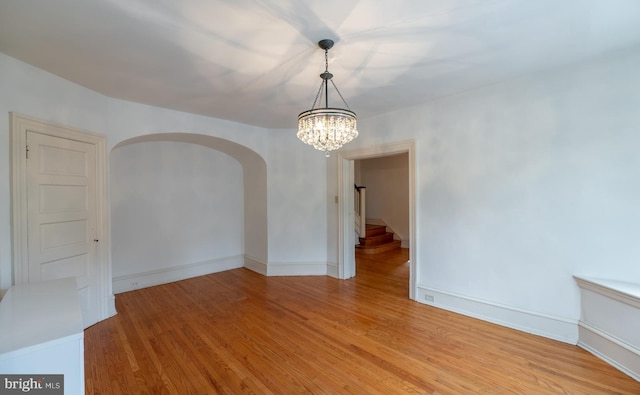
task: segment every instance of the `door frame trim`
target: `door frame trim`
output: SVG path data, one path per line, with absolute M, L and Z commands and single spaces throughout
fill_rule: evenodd
M 13 284 L 26 284 L 29 280 L 28 269 L 26 261 L 28 256 L 27 233 L 27 176 L 26 137 L 29 130 L 46 135 L 73 140 L 95 145 L 96 149 L 96 233 L 99 240 L 96 253 L 97 266 L 96 271 L 100 310 L 97 314 L 100 320 L 107 318 L 115 314 L 115 300 L 112 292 L 111 275 L 111 263 L 109 251 L 110 241 L 108 210 L 106 137 L 102 135 L 36 119 L 31 117 L 10 112 L 11 126 L 10 140 L 11 148 L 11 219 Z
M 342 280 L 355 276 L 355 245 L 353 208 L 354 160 L 388 156 L 403 153 L 408 153 L 409 201 L 409 244 L 410 252 L 409 298 L 415 300 L 417 296 L 417 251 L 418 247 L 416 231 L 416 184 L 415 180 L 416 152 L 416 145 L 414 140 L 346 151 L 339 151 L 337 156 L 338 178 L 338 234 L 338 275 Z

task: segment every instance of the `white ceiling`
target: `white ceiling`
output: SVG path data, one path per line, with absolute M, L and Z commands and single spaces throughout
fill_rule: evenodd
M 0 0 L 0 52 L 111 97 L 271 128 L 296 128 L 297 114 L 310 108 L 320 83 L 319 75 L 324 69 L 324 55 L 316 42 L 327 37 L 337 42 L 329 54 L 329 70 L 351 109 L 362 118 L 507 79 L 537 70 L 572 62 L 640 43 L 640 0 L 217 0 Z M 339 99 L 330 97 L 330 104 L 340 105 Z

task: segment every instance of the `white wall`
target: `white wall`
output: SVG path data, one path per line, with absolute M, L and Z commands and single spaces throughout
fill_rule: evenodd
M 360 137 L 347 148 L 369 147 L 411 139 L 416 141 L 417 281 L 421 290 L 417 297 L 423 301 L 426 294 L 436 295 L 435 304 L 572 342 L 576 340 L 579 314 L 579 293 L 571 274 L 640 281 L 640 156 L 637 151 L 640 146 L 640 49 L 633 48 L 585 63 L 526 76 L 360 122 Z M 336 172 L 328 172 L 331 188 L 336 189 Z M 337 253 L 334 249 L 328 255 L 336 260 Z
M 115 149 L 111 155 L 111 198 L 113 278 L 238 256 L 244 253 L 243 173 L 239 162 L 225 154 L 200 145 L 175 142 L 149 142 L 128 145 Z
M 294 131 L 273 131 L 237 123 L 107 98 L 80 86 L 6 56 L 0 53 L 0 156 L 0 218 L 0 289 L 7 289 L 12 282 L 10 209 L 9 111 L 106 135 L 109 153 L 119 143 L 132 138 L 161 133 L 194 133 L 228 140 L 252 150 L 266 161 L 266 175 L 260 175 L 260 180 L 255 180 L 256 174 L 244 174 L 244 180 L 263 181 L 266 177 L 267 200 L 263 206 L 250 207 L 255 215 L 264 216 L 268 222 L 268 232 L 251 230 L 250 240 L 267 245 L 269 253 L 259 259 L 269 274 L 318 274 L 326 271 L 327 256 L 326 245 L 326 201 L 323 195 L 326 189 L 326 162 L 323 155 L 302 144 L 296 139 Z M 184 227 L 174 229 L 177 232 L 185 231 Z M 295 231 L 295 237 L 288 237 Z M 141 204 L 138 209 L 145 210 Z
M 408 153 L 355 161 L 360 169 L 360 185 L 366 186 L 366 219 L 383 220 L 386 225 L 393 230 L 397 239 L 403 240 L 403 247 L 408 247 L 409 235 L 409 184 Z
M 319 274 L 323 275 L 327 273 L 327 238 L 326 159 L 324 153 L 302 143 L 296 138 L 293 130 L 272 131 L 269 138 L 270 146 L 266 159 L 269 166 L 268 182 L 269 222 L 269 256 L 270 274 Z
M 258 257 L 264 266 L 261 270 L 266 274 L 276 275 L 293 274 L 325 274 L 327 261 L 326 240 L 326 201 L 322 195 L 326 188 L 326 159 L 323 154 L 303 144 L 296 138 L 294 130 L 268 130 L 226 121 L 115 100 L 109 100 L 109 136 L 116 136 L 110 144 L 111 148 L 120 142 L 139 136 L 161 133 L 195 133 L 215 136 L 239 143 L 261 155 L 267 165 L 266 177 L 267 193 L 266 213 L 269 229 L 261 235 L 268 244 L 268 257 Z M 244 174 L 245 179 L 253 185 L 257 182 L 252 174 Z M 253 231 L 245 226 L 245 231 Z

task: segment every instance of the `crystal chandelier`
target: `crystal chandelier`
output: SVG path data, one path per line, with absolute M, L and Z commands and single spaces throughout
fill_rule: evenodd
M 300 113 L 298 117 L 298 128 L 297 137 L 305 143 L 311 145 L 318 150 L 324 151 L 328 158 L 330 151 L 338 149 L 358 136 L 356 121 L 356 114 L 350 110 L 347 104 L 332 79 L 333 75 L 328 70 L 328 50 L 333 47 L 334 42 L 329 39 L 319 41 L 318 46 L 325 51 L 325 70 L 320 76 L 322 80 L 311 109 Z M 328 84 L 329 80 L 347 108 L 348 109 L 334 108 L 328 106 Z M 325 108 L 315 108 L 320 104 L 319 100 L 324 94 Z

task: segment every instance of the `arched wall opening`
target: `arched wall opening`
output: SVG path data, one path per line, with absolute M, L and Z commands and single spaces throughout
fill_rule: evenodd
M 111 151 L 111 195 L 113 288 L 115 293 L 244 266 L 254 269 L 265 267 L 268 259 L 267 218 L 267 185 L 266 164 L 260 155 L 246 147 L 228 140 L 206 135 L 186 133 L 162 133 L 134 137 L 118 143 Z

